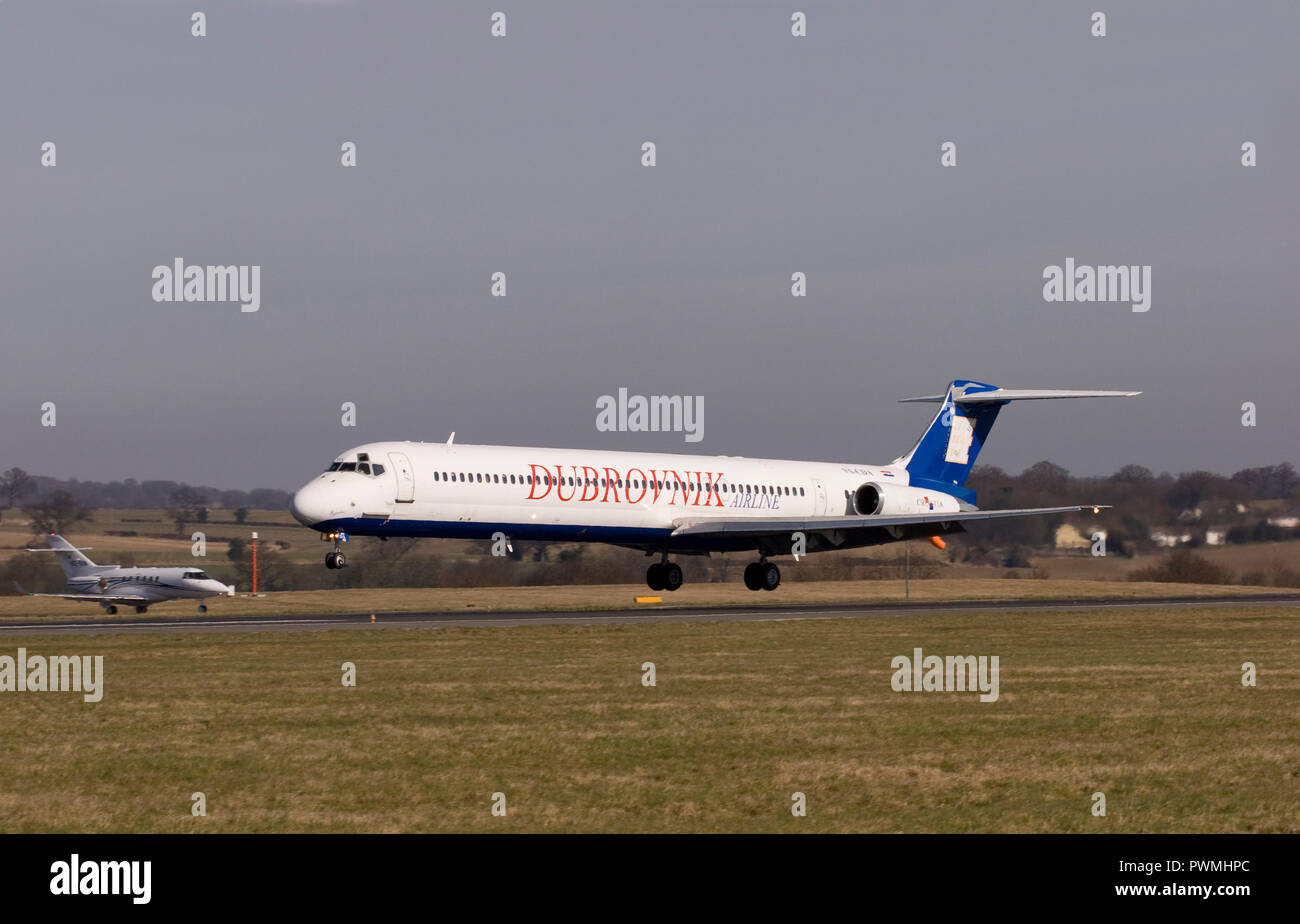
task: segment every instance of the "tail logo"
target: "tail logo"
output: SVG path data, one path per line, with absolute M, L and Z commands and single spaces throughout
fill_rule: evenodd
M 966 417 L 958 416 L 954 413 L 951 417 L 950 433 L 945 454 L 945 462 L 963 464 L 968 464 L 970 447 L 973 440 L 973 419 Z

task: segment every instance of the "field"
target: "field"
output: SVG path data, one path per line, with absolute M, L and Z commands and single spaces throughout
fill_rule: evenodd
M 314 532 L 300 525 L 285 510 L 251 510 L 246 524 L 235 524 L 231 510 L 213 509 L 208 523 L 189 524 L 182 535 L 161 509 L 97 509 L 92 520 L 68 530 L 68 537 L 78 545 L 94 547 L 88 555 L 99 563 L 190 566 L 198 564 L 222 581 L 240 583 L 227 554 L 229 538 L 247 538 L 256 530 L 263 548 L 271 547 L 288 563 L 323 566 L 323 556 L 330 547 Z M 1125 558 L 1114 555 L 1095 557 L 1085 553 L 1029 554 L 1029 561 L 1038 574 L 1075 583 L 1094 581 L 1123 582 L 1129 573 L 1165 556 L 1163 549 Z M 1283 569 L 1300 570 L 1300 541 L 1200 548 L 1197 553 L 1237 574 L 1253 571 L 1273 575 Z M 922 540 L 909 543 L 913 563 L 940 563 L 940 576 L 965 582 L 1029 575 L 1029 570 L 1012 571 L 1001 567 L 948 562 L 946 555 Z M 21 511 L 11 511 L 0 522 L 0 567 L 32 541 L 31 529 Z M 480 559 L 487 554 L 488 543 L 459 540 L 423 540 L 418 548 L 443 559 Z M 891 546 L 820 554 L 806 561 L 823 561 L 843 556 L 849 558 L 893 557 L 901 553 L 901 546 Z M 638 553 L 628 552 L 617 573 L 625 571 L 629 582 L 640 580 L 645 563 Z M 738 583 L 748 555 L 726 555 L 728 580 Z M 374 540 L 360 539 L 347 549 L 354 562 L 371 555 Z M 192 555 L 190 535 L 197 529 L 207 536 L 206 558 L 197 559 Z M 783 578 L 789 587 L 800 582 L 799 565 L 783 563 Z M 563 544 L 551 545 L 552 555 L 561 552 Z M 0 587 L 0 594 L 11 593 L 12 587 Z M 241 593 L 251 588 L 239 585 Z
M 104 655 L 104 700 L 86 704 L 78 694 L 5 694 L 0 721 L 0 811 L 5 831 L 611 831 L 893 832 L 898 831 L 1109 832 L 1300 831 L 1300 647 L 1295 607 L 1261 606 L 923 615 L 749 623 L 709 622 L 428 629 L 387 628 L 264 634 L 7 637 L 0 653 Z M 891 690 L 891 659 L 918 647 L 933 655 L 999 655 L 1000 698 L 983 704 L 974 693 L 899 693 Z M 1241 665 L 1258 664 L 1258 687 L 1242 687 Z M 194 792 L 206 794 L 207 817 L 189 812 Z M 793 817 L 794 792 L 806 794 L 808 817 Z M 345 661 L 356 664 L 356 687 L 339 682 Z M 496 792 L 506 794 L 506 817 L 489 812 Z M 1106 794 L 1106 817 L 1091 813 L 1094 792 Z M 656 665 L 656 686 L 640 683 L 646 661 Z
M 903 582 L 899 580 L 786 582 L 774 592 L 749 592 L 740 582 L 687 584 L 675 592 L 654 594 L 641 584 L 516 587 L 424 588 L 370 588 L 274 592 L 255 597 L 246 594 L 206 599 L 210 616 L 230 617 L 340 613 L 454 612 L 479 613 L 521 611 L 639 610 L 674 607 L 768 606 L 775 608 L 812 604 L 892 603 L 961 600 L 1079 600 L 1300 593 L 1300 588 L 1255 587 L 1118 581 L 972 579 Z M 143 618 L 124 607 L 111 618 L 95 603 L 17 595 L 0 598 L 0 623 L 39 620 L 115 619 L 121 621 L 167 618 L 182 620 L 195 616 L 195 600 L 181 600 L 155 604 Z M 637 604 L 637 596 L 660 596 L 660 604 Z

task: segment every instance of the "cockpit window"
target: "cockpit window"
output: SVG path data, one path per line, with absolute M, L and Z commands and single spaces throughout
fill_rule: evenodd
M 376 463 L 372 465 L 373 474 L 377 476 L 385 473 L 385 467 L 380 464 Z
M 368 453 L 358 453 L 358 462 L 369 462 L 369 457 Z
M 185 572 L 183 576 L 185 579 L 204 580 L 209 579 L 205 572 L 201 571 L 193 571 L 189 572 Z
M 356 470 L 360 473 L 370 475 L 370 464 L 367 462 L 359 462 L 356 467 Z
M 339 465 L 338 471 L 356 471 L 357 463 L 353 462 L 344 462 Z
M 329 472 L 337 471 L 342 463 L 334 462 L 324 471 Z

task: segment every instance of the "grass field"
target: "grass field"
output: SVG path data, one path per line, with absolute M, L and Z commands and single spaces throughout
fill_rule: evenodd
M 280 614 L 420 612 L 464 611 L 469 612 L 611 610 L 693 606 L 783 606 L 814 604 L 944 601 L 948 600 L 1119 599 L 1141 597 L 1246 595 L 1286 592 L 1300 593 L 1300 588 L 1257 587 L 1094 580 L 1013 580 L 984 578 L 964 580 L 938 579 L 912 582 L 909 590 L 901 580 L 785 583 L 774 592 L 751 593 L 739 582 L 687 584 L 675 592 L 654 594 L 640 584 L 456 588 L 373 588 L 275 592 L 260 596 L 210 597 L 206 602 L 211 616 L 260 616 Z M 116 617 L 107 617 L 97 604 L 44 597 L 0 596 L 0 622 L 115 618 L 119 620 L 170 618 L 183 619 L 195 616 L 196 601 L 180 600 L 157 604 L 142 618 L 123 606 Z M 663 604 L 637 604 L 636 596 L 658 595 Z
M 1295 608 L 1253 607 L 908 616 L 752 623 L 680 622 L 591 627 L 546 625 L 503 629 L 365 629 L 280 634 L 8 637 L 0 654 L 103 654 L 106 675 L 103 702 L 88 704 L 77 694 L 4 694 L 0 721 L 0 817 L 5 831 L 757 831 L 1012 831 L 1017 832 L 1300 831 L 1300 646 Z M 917 647 L 938 655 L 999 655 L 1001 699 L 982 704 L 974 693 L 893 693 L 890 660 Z M 1241 664 L 1258 664 L 1258 687 L 1241 686 Z M 791 793 L 806 793 L 808 817 L 791 816 Z M 206 794 L 207 817 L 190 815 L 191 793 Z M 339 682 L 344 661 L 357 665 L 355 689 Z M 507 817 L 489 813 L 493 792 L 506 794 Z M 1094 791 L 1107 795 L 1107 817 L 1090 814 Z M 656 664 L 657 686 L 640 685 L 645 661 Z

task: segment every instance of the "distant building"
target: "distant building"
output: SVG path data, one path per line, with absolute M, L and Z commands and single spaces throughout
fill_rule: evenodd
M 1269 517 L 1267 521 L 1270 525 L 1291 529 L 1300 526 L 1300 508 L 1297 508 L 1287 513 L 1279 516 Z
M 1215 546 L 1225 544 L 1228 527 L 1220 527 L 1218 528 L 1209 528 L 1206 532 L 1206 544 Z
M 1181 544 L 1185 544 L 1191 541 L 1192 537 L 1192 533 L 1172 533 L 1160 530 L 1151 531 L 1151 539 L 1157 546 L 1166 547 L 1174 547 Z

